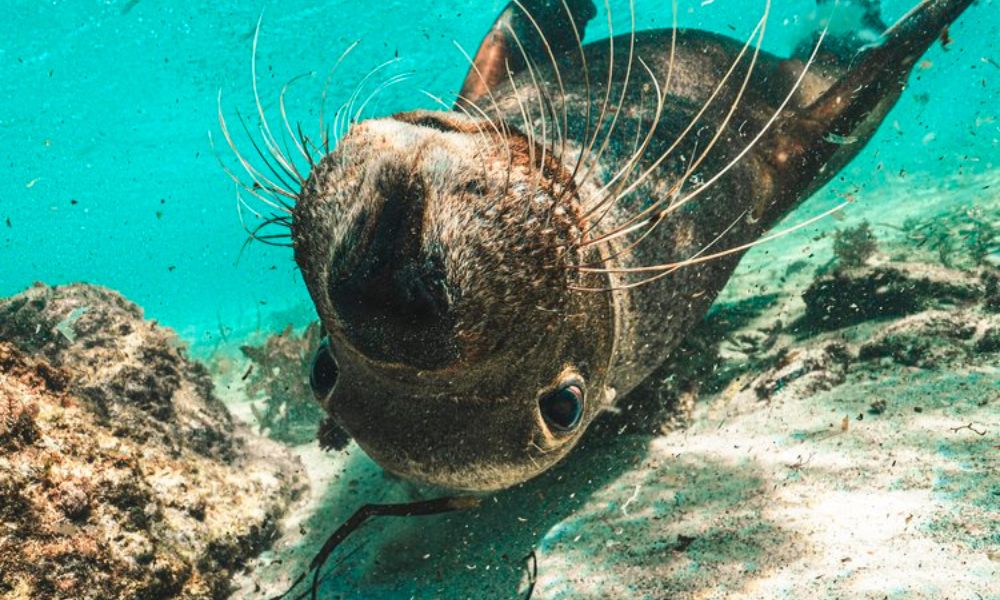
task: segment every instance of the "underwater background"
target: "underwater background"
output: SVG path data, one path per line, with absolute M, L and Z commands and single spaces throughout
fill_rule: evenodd
M 418 108 L 438 108 L 420 89 L 451 101 L 468 67 L 454 41 L 472 53 L 505 1 L 390 1 L 174 2 L 165 0 L 69 1 L 7 0 L 0 8 L 0 130 L 4 131 L 0 165 L 0 295 L 14 294 L 37 280 L 51 284 L 86 281 L 115 288 L 145 308 L 147 316 L 177 329 L 188 342 L 211 347 L 223 336 L 309 321 L 314 313 L 289 252 L 253 244 L 240 255 L 245 236 L 237 216 L 234 185 L 224 173 L 208 140 L 211 131 L 219 154 L 232 168 L 238 168 L 221 136 L 217 115 L 218 93 L 236 139 L 243 140 L 235 109 L 252 121 L 255 114 L 250 72 L 253 31 L 259 17 L 263 19 L 258 52 L 259 91 L 269 118 L 280 123 L 277 101 L 282 86 L 297 75 L 313 73 L 295 84 L 288 95 L 288 113 L 308 134 L 317 131 L 319 100 L 328 71 L 351 42 L 362 40 L 338 71 L 330 93 L 330 111 L 344 101 L 373 67 L 398 56 L 388 73 L 414 71 L 412 79 L 385 90 L 372 108 L 380 114 Z M 948 52 L 936 44 L 911 79 L 911 85 L 874 140 L 845 172 L 801 210 L 811 213 L 828 208 L 838 192 L 857 192 L 850 214 L 877 214 L 885 209 L 877 188 L 891 182 L 927 189 L 962 174 L 987 172 L 999 167 L 1000 19 L 987 17 L 997 6 L 984 0 L 952 29 L 951 36 L 961 42 Z M 743 38 L 758 19 L 764 3 L 681 1 L 679 24 Z M 775 2 L 763 48 L 783 55 L 814 26 L 812 1 Z M 637 29 L 670 25 L 669 2 L 636 1 Z M 889 23 L 910 8 L 910 0 L 883 1 L 884 17 Z M 628 3 L 614 2 L 616 32 L 628 31 Z M 602 39 L 608 31 L 603 17 L 588 28 L 588 40 Z M 980 191 L 971 182 L 967 191 L 971 202 Z
M 365 116 L 438 106 L 424 91 L 450 104 L 468 68 L 459 46 L 473 53 L 506 1 L 330 1 L 6 0 L 0 4 L 0 486 L 0 564 L 0 598 L 258 598 L 281 591 L 310 561 L 331 531 L 365 502 L 406 502 L 433 492 L 387 476 L 352 443 L 344 452 L 323 451 L 315 441 L 322 415 L 309 390 L 308 367 L 322 332 L 290 250 L 247 242 L 228 169 L 239 168 L 218 124 L 221 109 L 243 154 L 255 155 L 238 122 L 258 128 L 251 65 L 255 28 L 260 24 L 256 66 L 259 97 L 273 129 L 282 127 L 278 98 L 286 83 L 288 118 L 316 138 L 324 83 L 344 50 L 359 42 L 331 79 L 326 118 L 355 93 L 363 100 L 394 74 L 410 78 L 378 91 Z M 640 431 L 609 427 L 544 476 L 487 498 L 482 510 L 425 520 L 373 522 L 330 558 L 321 598 L 523 598 L 532 585 L 536 598 L 1000 598 L 1000 73 L 1000 4 L 979 0 L 919 62 L 902 97 L 869 144 L 850 165 L 785 220 L 792 226 L 851 198 L 844 212 L 749 251 L 710 313 L 652 382 L 653 398 L 690 411 L 686 418 Z M 678 24 L 745 39 L 761 16 L 763 0 L 679 0 Z M 763 48 L 782 56 L 818 26 L 815 1 L 774 1 Z M 671 25 L 670 0 L 634 0 L 637 30 Z M 904 308 L 851 304 L 881 277 Z M 37 282 L 60 286 L 80 281 L 116 290 L 165 328 L 151 325 L 115 295 L 88 286 L 25 289 Z M 902 17 L 918 0 L 883 0 L 885 21 Z M 629 29 L 629 1 L 612 0 L 615 33 Z M 78 383 L 51 382 L 47 364 L 78 368 Z M 587 41 L 603 39 L 610 30 L 602 14 L 588 26 Z M 839 323 L 809 315 L 816 307 L 831 309 Z M 846 8 L 833 33 L 853 24 Z M 534 557 L 537 577 L 528 577 L 525 557 Z

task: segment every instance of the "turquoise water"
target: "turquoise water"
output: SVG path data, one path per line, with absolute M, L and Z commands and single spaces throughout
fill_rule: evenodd
M 1000 0 L 979 0 L 951 29 L 948 49 L 937 43 L 920 61 L 901 100 L 860 156 L 788 219 L 796 224 L 853 197 L 845 213 L 750 251 L 711 314 L 673 358 L 664 396 L 681 403 L 694 386 L 691 424 L 680 430 L 613 427 L 613 442 L 599 439 L 539 478 L 483 498 L 483 509 L 426 520 L 377 520 L 356 533 L 328 562 L 323 597 L 372 598 L 507 597 L 524 579 L 524 555 L 538 556 L 537 598 L 617 597 L 808 598 L 841 597 L 1000 598 L 998 492 L 1000 318 L 995 306 L 949 305 L 950 292 L 918 313 L 819 331 L 798 327 L 803 293 L 835 265 L 832 231 L 869 220 L 881 244 L 877 260 L 908 264 L 908 283 L 930 271 L 961 282 L 974 277 L 986 287 L 1000 256 Z M 321 419 L 306 374 L 319 329 L 259 360 L 238 346 L 317 317 L 288 249 L 245 244 L 233 185 L 219 162 L 237 168 L 219 127 L 219 104 L 245 154 L 254 154 L 238 126 L 238 110 L 256 127 L 251 58 L 256 26 L 259 93 L 272 128 L 280 129 L 279 93 L 289 80 L 288 117 L 316 137 L 324 79 L 346 48 L 361 40 L 332 80 L 328 116 L 377 68 L 392 60 L 361 92 L 362 99 L 389 76 L 413 72 L 409 80 L 384 90 L 370 106 L 369 117 L 436 105 L 422 90 L 450 105 L 468 67 L 459 47 L 472 53 L 507 0 L 379 2 L 296 0 L 189 2 L 168 0 L 3 0 L 0 8 L 0 299 L 34 283 L 90 282 L 119 290 L 155 320 L 178 330 L 208 367 L 224 415 L 285 445 L 248 445 L 255 455 L 235 463 L 234 481 L 266 484 L 273 478 L 244 466 L 258 461 L 301 479 L 300 503 L 279 508 L 215 485 L 174 498 L 175 476 L 147 458 L 145 469 L 163 479 L 164 506 L 190 513 L 194 545 L 220 532 L 228 540 L 232 522 L 281 521 L 281 529 L 246 553 L 260 556 L 232 575 L 237 599 L 278 592 L 311 562 L 331 531 L 368 502 L 406 502 L 437 492 L 387 475 L 353 443 L 343 452 L 321 450 L 312 435 Z M 745 39 L 760 16 L 765 0 L 679 0 L 679 24 Z M 815 27 L 815 0 L 774 1 L 763 48 L 783 56 Z M 973 265 L 954 267 L 921 246 L 926 240 L 970 254 L 970 212 L 978 210 L 991 245 Z M 20 454 L 49 470 L 63 436 L 84 436 L 53 416 L 38 446 Z M 85 514 L 74 526 L 58 516 L 53 530 L 32 529 L 45 543 L 78 533 L 102 535 L 109 523 Z M 637 28 L 669 27 L 669 0 L 635 0 Z M 10 486 L 0 471 L 0 503 L 30 488 L 49 501 L 79 497 L 53 485 Z M 300 419 L 302 438 L 275 435 L 293 400 L 315 410 Z M 628 0 L 612 0 L 615 33 L 629 29 Z M 918 0 L 884 0 L 883 15 L 891 23 Z M 77 307 L 49 333 L 65 336 L 89 308 Z M 588 28 L 588 40 L 604 39 L 610 29 L 601 17 Z M 129 568 L 144 549 L 122 543 Z M 158 543 L 165 548 L 187 545 L 186 533 Z M 8 413 L 0 387 L 0 435 Z M 900 227 L 913 218 L 926 238 Z M 184 416 L 197 410 L 170 395 Z M 842 366 L 842 344 L 858 357 Z M 0 467 L 14 454 L 0 443 Z M 201 491 L 212 497 L 208 523 Z M 59 395 L 60 410 L 78 410 Z M 140 449 L 158 451 L 156 439 Z
M 330 97 L 339 104 L 371 68 L 398 55 L 391 72 L 415 71 L 411 80 L 382 93 L 377 112 L 434 107 L 421 88 L 449 100 L 464 76 L 464 61 L 453 40 L 472 52 L 504 2 L 421 1 L 364 3 L 341 1 L 174 2 L 165 0 L 77 0 L 72 2 L 6 1 L 0 9 L 0 130 L 4 131 L 0 166 L 0 295 L 12 295 L 37 280 L 52 284 L 84 280 L 118 289 L 145 308 L 148 316 L 178 329 L 190 341 L 211 343 L 220 335 L 283 322 L 304 323 L 313 312 L 289 251 L 253 245 L 239 256 L 245 237 L 236 214 L 234 188 L 219 166 L 209 142 L 209 131 L 218 138 L 217 95 L 221 89 L 226 115 L 253 114 L 250 71 L 252 35 L 257 18 L 264 15 L 259 50 L 260 92 L 270 118 L 278 118 L 277 97 L 283 83 L 300 74 L 317 73 L 297 83 L 288 96 L 290 118 L 315 129 L 322 80 L 341 52 L 354 40 L 363 40 L 339 72 Z M 1000 27 L 995 1 L 983 0 L 951 29 L 953 43 L 948 52 L 936 47 L 877 137 L 833 186 L 874 190 L 904 173 L 915 186 L 926 186 L 961 173 L 985 172 L 999 167 Z M 681 2 L 679 24 L 740 36 L 750 31 L 763 4 L 718 0 L 711 2 Z M 808 25 L 802 24 L 814 4 L 799 0 L 775 6 L 764 48 L 783 55 Z M 636 2 L 639 28 L 669 25 L 668 3 L 661 1 Z M 886 21 L 896 18 L 910 6 L 910 0 L 883 2 Z M 881 211 L 876 192 L 852 209 L 861 214 Z M 627 2 L 615 1 L 617 31 L 628 27 Z M 600 18 L 588 33 L 590 40 L 603 37 L 608 29 Z M 825 202 L 818 197 L 806 211 Z

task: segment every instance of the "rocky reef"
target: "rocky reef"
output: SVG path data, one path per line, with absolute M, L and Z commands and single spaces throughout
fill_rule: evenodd
M 219 599 L 230 595 L 230 578 L 273 540 L 279 519 L 303 490 L 300 463 L 278 444 L 258 437 L 233 421 L 224 405 L 214 395 L 213 384 L 203 366 L 187 357 L 184 346 L 171 331 L 143 318 L 142 310 L 113 291 L 86 285 L 51 287 L 38 285 L 17 296 L 0 301 L 0 597 L 14 600 L 143 598 Z

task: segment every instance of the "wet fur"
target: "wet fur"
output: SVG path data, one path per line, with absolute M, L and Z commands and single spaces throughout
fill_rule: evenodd
M 290 221 L 295 256 L 330 340 L 341 374 L 336 390 L 322 400 L 333 417 L 384 467 L 405 477 L 458 489 L 489 490 L 510 486 L 541 473 L 568 453 L 592 421 L 661 364 L 721 291 L 743 253 L 738 251 L 674 269 L 670 266 L 707 252 L 751 245 L 858 153 L 900 94 L 911 64 L 971 0 L 930 0 L 920 16 L 891 31 L 884 48 L 871 51 L 848 70 L 836 60 L 815 62 L 805 73 L 806 58 L 786 60 L 751 49 L 693 129 L 651 176 L 627 196 L 605 205 L 607 182 L 630 164 L 627 177 L 645 171 L 685 131 L 744 44 L 705 32 L 660 30 L 635 36 L 635 60 L 628 60 L 632 36 L 618 36 L 613 57 L 606 41 L 576 48 L 566 26 L 551 29 L 552 40 L 531 41 L 529 22 L 510 5 L 479 51 L 455 112 L 414 112 L 353 124 L 332 151 L 314 162 L 301 131 L 298 144 L 312 166 L 290 208 L 279 202 L 281 218 Z M 568 433 L 551 430 L 539 415 L 538 398 L 568 378 L 581 381 L 587 396 L 581 428 Z M 680 190 L 679 199 L 724 169 L 730 169 L 692 201 L 637 230 L 621 233 L 644 209 Z M 504 29 L 514 26 L 525 38 L 520 62 Z M 857 143 L 842 146 L 825 140 L 828 134 L 856 136 Z M 542 2 L 551 22 L 568 3 Z M 657 119 L 657 87 L 667 83 L 663 111 Z M 684 181 L 688 164 L 707 149 L 702 164 Z M 597 121 L 598 107 L 619 105 L 623 109 Z M 756 65 L 738 98 L 752 55 Z M 610 91 L 603 88 L 612 63 L 615 75 Z M 652 265 L 665 265 L 652 273 L 627 271 Z

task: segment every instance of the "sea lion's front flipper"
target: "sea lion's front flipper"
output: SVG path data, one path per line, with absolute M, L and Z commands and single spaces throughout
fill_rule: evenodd
M 508 67 L 514 76 L 526 67 L 525 56 L 536 65 L 550 64 L 552 56 L 559 57 L 578 48 L 588 22 L 596 16 L 596 8 L 592 0 L 514 0 L 504 9 L 481 44 L 459 94 L 459 103 L 474 103 L 488 94 L 489 90 L 508 79 Z
M 975 0 L 923 0 L 883 34 L 881 43 L 856 56 L 848 70 L 809 105 L 787 113 L 783 123 L 771 130 L 767 144 L 773 163 L 786 184 L 780 188 L 797 191 L 796 197 L 770 199 L 774 216 L 780 216 L 800 199 L 807 197 L 843 167 L 863 148 L 899 97 L 914 66 L 920 57 Z

